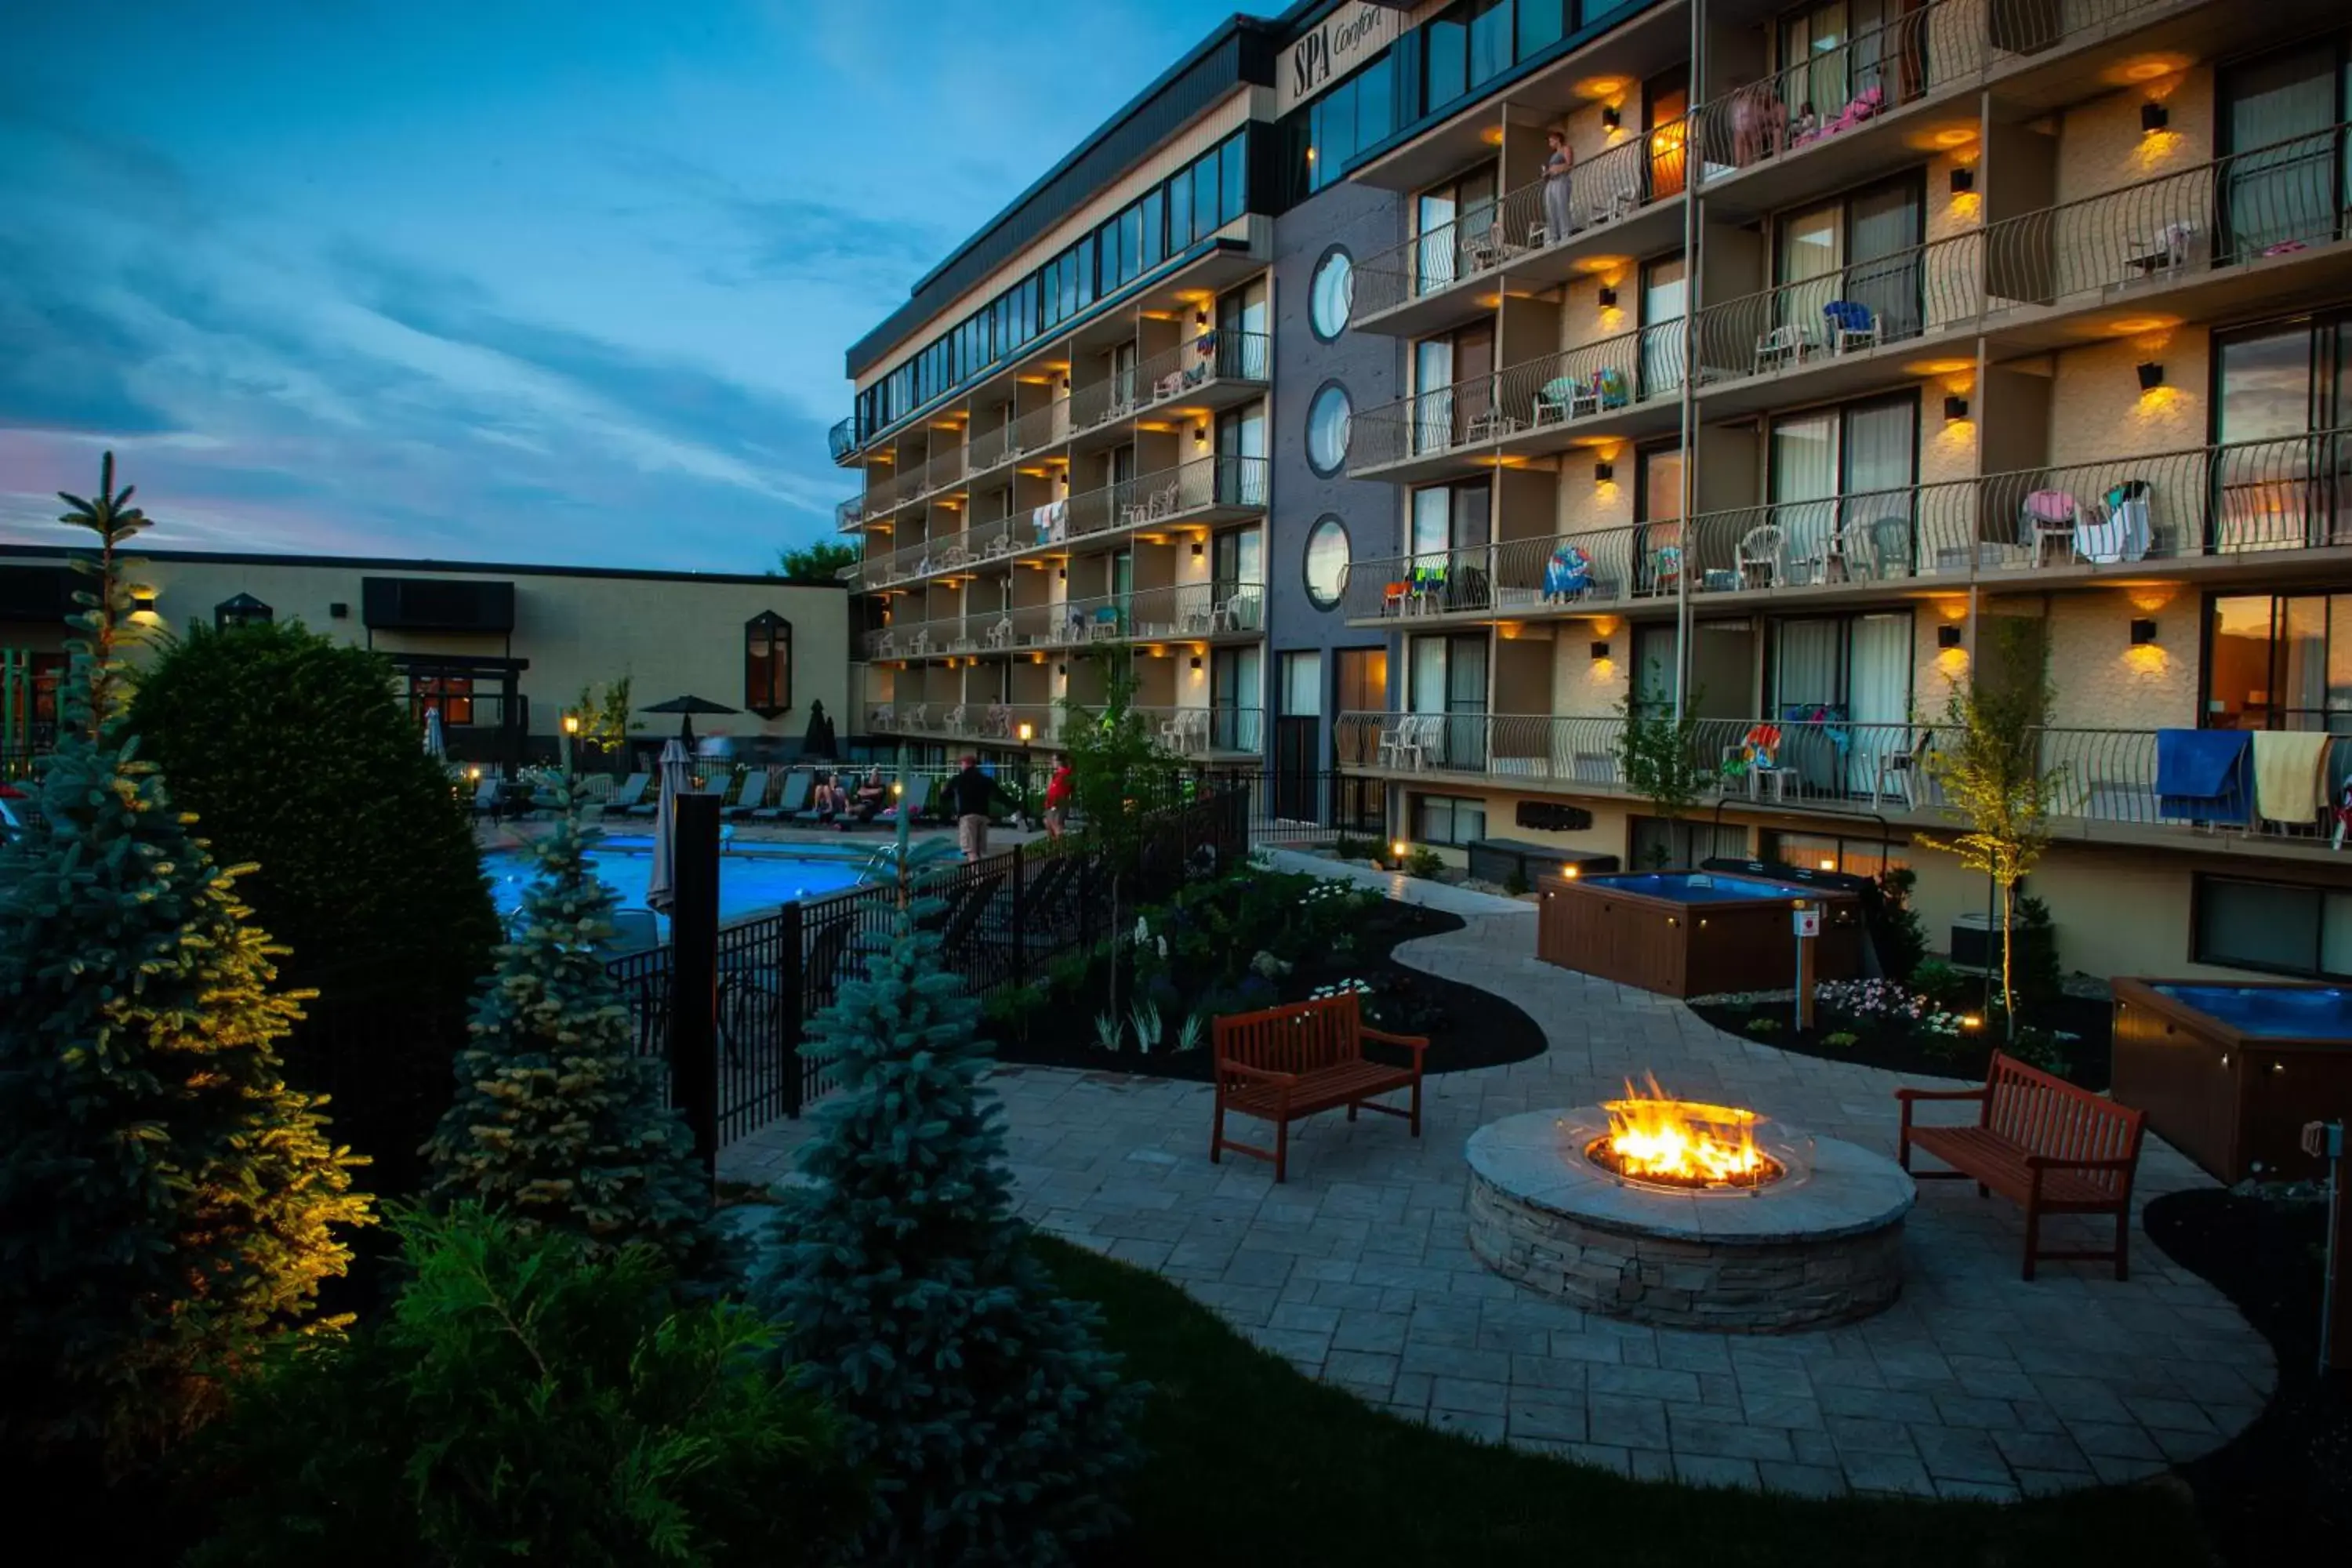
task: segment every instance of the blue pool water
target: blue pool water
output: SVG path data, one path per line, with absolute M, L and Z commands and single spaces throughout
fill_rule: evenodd
M 1790 884 L 1712 872 L 1654 872 L 1646 873 L 1614 873 L 1581 878 L 1585 884 L 1689 904 L 1755 900 L 1774 900 L 1820 897 L 1819 890 Z
M 856 885 L 869 845 L 856 859 L 818 858 L 780 852 L 791 847 L 749 846 L 722 854 L 720 860 L 719 907 L 721 920 L 733 920 L 771 910 L 784 902 L 820 896 Z M 598 877 L 616 893 L 623 907 L 644 907 L 651 866 L 651 838 L 610 837 L 597 844 L 591 861 Z M 482 861 L 501 916 L 519 909 L 536 862 L 527 849 L 486 851 Z
M 2218 984 L 2164 984 L 2154 986 L 2158 993 L 2248 1035 L 2352 1041 L 2352 992 L 2334 987 L 2239 987 Z

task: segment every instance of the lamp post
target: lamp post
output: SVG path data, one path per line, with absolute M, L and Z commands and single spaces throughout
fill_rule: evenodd
M 577 712 L 565 712 L 562 721 L 562 771 L 568 784 L 573 773 L 573 743 L 580 728 L 580 720 Z

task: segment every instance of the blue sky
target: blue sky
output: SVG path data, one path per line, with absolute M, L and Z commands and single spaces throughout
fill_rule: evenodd
M 0 541 L 58 542 L 57 489 L 88 490 L 106 446 L 157 523 L 152 545 L 757 572 L 782 547 L 829 534 L 832 505 L 855 487 L 825 457 L 825 428 L 850 406 L 841 356 L 937 260 L 1235 8 L 1234 0 L 475 0 L 471 2 L 90 0 L 79 6 L 0 0 L 9 42 L 0 53 Z

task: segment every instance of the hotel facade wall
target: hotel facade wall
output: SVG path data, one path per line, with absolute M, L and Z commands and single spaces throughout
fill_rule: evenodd
M 698 721 L 698 733 L 793 740 L 805 733 L 811 702 L 819 699 L 837 721 L 849 711 L 847 596 L 842 590 L 755 578 L 688 579 L 509 570 L 453 571 L 399 562 L 245 562 L 151 554 L 141 576 L 157 589 L 156 615 L 164 626 L 212 625 L 215 606 L 241 593 L 264 602 L 279 623 L 299 620 L 315 632 L 387 653 L 427 653 L 529 659 L 518 688 L 529 700 L 532 734 L 552 736 L 583 686 L 631 678 L 635 700 L 649 703 L 688 692 L 740 708 L 744 697 L 745 623 L 771 610 L 792 625 L 792 708 L 771 719 L 749 712 Z M 373 576 L 514 584 L 516 622 L 511 637 L 383 631 L 371 635 L 364 622 L 362 580 Z M 67 634 L 62 626 L 0 625 L 0 643 L 38 650 L 62 648 Z M 6 553 L 0 565 L 62 565 L 63 554 Z M 649 717 L 647 733 L 658 732 L 661 719 Z M 336 603 L 348 606 L 346 617 L 331 615 Z

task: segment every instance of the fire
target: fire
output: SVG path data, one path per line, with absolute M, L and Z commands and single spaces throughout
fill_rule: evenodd
M 1674 1100 L 1649 1076 L 1645 1093 L 1626 1083 L 1626 1099 L 1603 1104 L 1610 1115 L 1611 1131 L 1586 1151 L 1596 1162 L 1629 1179 L 1689 1187 L 1758 1186 L 1778 1179 L 1782 1168 L 1755 1143 L 1756 1113 L 1748 1110 Z

